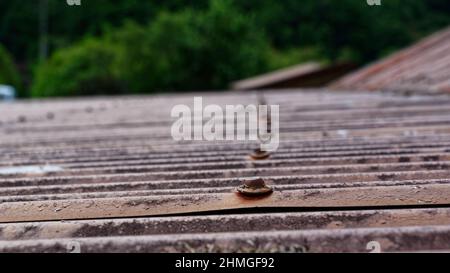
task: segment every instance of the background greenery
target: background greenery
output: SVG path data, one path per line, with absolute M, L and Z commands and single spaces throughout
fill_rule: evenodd
M 5 84 L 14 86 L 19 92 L 20 93 L 22 93 L 22 85 L 20 77 L 18 72 L 13 61 L 12 57 L 2 45 L 0 43 L 0 84 Z
M 8 83 L 20 90 L 20 95 L 36 97 L 157 92 L 159 91 L 225 89 L 231 81 L 308 60 L 318 60 L 322 62 L 351 61 L 362 64 L 375 60 L 428 34 L 450 24 L 450 4 L 448 0 L 382 0 L 382 7 L 368 6 L 365 0 L 203 0 L 188 1 L 176 0 L 154 1 L 128 0 L 82 0 L 81 7 L 69 7 L 64 0 L 49 0 L 49 21 L 48 36 L 50 57 L 42 62 L 38 57 L 39 27 L 39 3 L 44 0 L 26 0 L 22 1 L 0 1 L 0 50 L 0 83 Z

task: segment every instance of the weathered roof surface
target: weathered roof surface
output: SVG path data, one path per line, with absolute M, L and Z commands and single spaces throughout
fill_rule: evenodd
M 281 141 L 279 150 L 264 160 L 253 160 L 248 155 L 256 148 L 255 143 L 235 142 L 174 142 L 170 135 L 172 120 L 170 116 L 171 104 L 192 104 L 194 94 L 179 95 L 19 102 L 0 105 L 0 252 L 67 252 L 77 242 L 83 252 L 147 252 L 292 251 L 327 252 L 355 251 L 366 252 L 369 241 L 378 241 L 383 251 L 448 251 L 450 239 L 450 96 L 406 96 L 384 93 L 330 92 L 326 90 L 283 91 L 277 90 L 261 92 L 204 93 L 204 104 L 254 104 L 263 93 L 267 104 L 280 104 Z M 250 178 L 262 178 L 275 189 L 272 195 L 257 198 L 241 197 L 234 189 Z
M 387 90 L 433 92 L 450 92 L 450 27 L 434 34 L 415 44 L 390 56 L 350 74 L 331 84 L 331 88 L 353 90 Z
M 327 66 L 314 62 L 305 63 L 282 69 L 271 72 L 246 79 L 240 80 L 232 83 L 231 88 L 235 90 L 247 90 L 270 89 L 290 88 L 309 87 L 321 87 L 349 72 L 350 70 L 354 68 L 354 65 L 349 63 L 344 63 Z

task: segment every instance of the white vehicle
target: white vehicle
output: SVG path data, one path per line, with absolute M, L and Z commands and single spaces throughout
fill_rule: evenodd
M 12 86 L 6 85 L 1 85 L 0 83 L 0 101 L 4 100 L 5 101 L 11 101 L 15 99 L 16 92 L 15 90 Z

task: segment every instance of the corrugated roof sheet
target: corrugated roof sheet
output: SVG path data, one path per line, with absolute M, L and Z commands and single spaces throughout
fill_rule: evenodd
M 326 90 L 276 91 L 261 92 L 203 93 L 204 104 L 255 104 L 262 93 L 268 104 L 280 104 L 281 143 L 278 150 L 265 160 L 253 160 L 248 155 L 256 148 L 255 143 L 233 142 L 173 141 L 170 135 L 172 104 L 192 104 L 194 94 L 159 96 L 100 98 L 18 102 L 0 105 L 0 252 L 66 252 L 77 242 L 83 252 L 272 252 L 333 252 L 350 251 L 367 252 L 368 242 L 379 241 L 383 251 L 400 251 L 449 250 L 450 235 L 450 96 L 429 96 L 421 95 L 407 96 L 383 93 L 330 92 Z M 237 194 L 235 188 L 249 178 L 262 178 L 275 189 L 272 195 L 257 198 L 246 198 Z
M 346 76 L 331 85 L 332 88 L 352 90 L 385 90 L 408 91 L 431 92 L 450 92 L 450 28 L 447 28 L 434 34 L 415 44 L 390 56 Z

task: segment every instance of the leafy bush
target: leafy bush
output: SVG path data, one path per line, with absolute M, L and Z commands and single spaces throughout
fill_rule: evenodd
M 175 13 L 162 13 L 149 25 L 145 27 L 129 24 L 115 33 L 109 35 L 110 42 L 121 45 L 122 50 L 119 67 L 128 68 L 122 74 L 131 90 L 135 92 L 149 92 L 157 90 L 190 90 L 219 89 L 226 88 L 231 81 L 259 73 L 267 69 L 267 63 L 266 52 L 269 47 L 262 31 L 254 27 L 251 19 L 246 17 L 233 8 L 230 1 L 211 1 L 209 9 L 202 11 L 185 10 Z
M 115 94 L 125 91 L 140 93 L 152 92 L 162 90 L 197 90 L 226 88 L 231 81 L 259 73 L 267 70 L 267 51 L 269 47 L 262 32 L 255 28 L 250 20 L 235 10 L 228 1 L 219 1 L 213 0 L 207 10 L 201 11 L 185 10 L 175 13 L 162 13 L 149 25 L 143 26 L 129 22 L 119 29 L 107 32 L 103 37 L 95 39 L 92 38 L 68 48 L 57 51 L 46 64 L 41 65 L 36 72 L 32 95 L 36 97 L 46 96 L 92 95 L 99 94 Z
M 22 86 L 19 74 L 15 65 L 12 58 L 5 48 L 1 45 L 0 46 L 0 84 L 5 84 L 13 86 L 19 93 L 22 89 Z
M 55 52 L 51 57 L 49 61 L 39 66 L 36 71 L 34 84 L 32 88 L 32 97 L 58 96 L 90 95 L 109 94 L 116 94 L 121 93 L 125 90 L 115 70 L 115 62 L 117 58 L 117 49 L 101 40 L 96 40 L 91 38 L 69 48 Z

